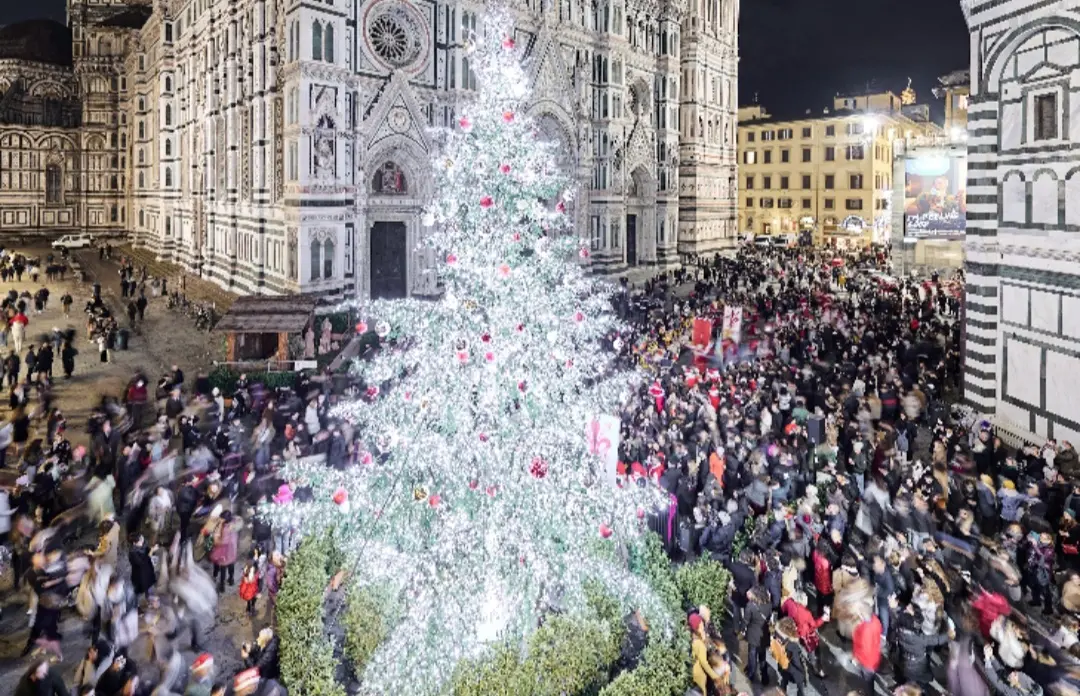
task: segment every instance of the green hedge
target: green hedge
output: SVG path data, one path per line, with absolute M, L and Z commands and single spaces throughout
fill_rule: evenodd
M 211 371 L 208 376 L 211 386 L 219 388 L 224 396 L 233 396 L 241 373 L 225 365 L 217 365 Z M 247 372 L 250 383 L 260 383 L 269 389 L 285 386 L 291 387 L 295 382 L 295 373 L 291 371 L 285 372 L 275 372 Z
M 690 643 L 689 632 L 683 627 L 676 632 L 675 640 L 668 640 L 658 634 L 653 634 L 642 655 L 641 662 L 634 670 L 622 673 L 600 691 L 599 696 L 683 696 L 691 683 L 690 662 Z
M 557 696 L 597 694 L 608 681 L 611 667 L 619 657 L 619 643 L 614 639 L 612 627 L 596 618 L 580 619 L 563 616 L 552 616 L 528 638 L 527 656 L 522 662 L 514 646 L 505 644 L 484 660 L 463 662 L 456 670 L 450 692 L 455 696 Z
M 344 653 L 358 676 L 362 674 L 365 667 L 377 648 L 389 636 L 392 620 L 390 609 L 391 601 L 387 594 L 373 587 L 355 585 L 350 588 L 347 600 L 347 606 L 342 619 L 345 633 Z
M 685 603 L 695 607 L 704 605 L 710 608 L 714 620 L 718 620 L 728 612 L 728 599 L 730 594 L 731 578 L 729 571 L 719 562 L 707 559 L 700 559 L 695 562 L 679 566 L 675 573 L 676 584 Z
M 278 631 L 280 639 L 280 664 L 283 683 L 293 696 L 345 696 L 345 689 L 335 680 L 337 664 L 334 654 L 334 644 L 326 635 L 324 628 L 324 599 L 330 579 L 326 562 L 330 552 L 330 542 L 322 540 L 309 539 L 304 540 L 288 557 L 286 570 L 276 604 Z
M 671 617 L 677 620 L 683 616 L 683 604 L 671 562 L 663 548 L 663 543 L 657 534 L 651 532 L 646 535 L 644 543 L 631 549 L 630 560 L 630 568 L 636 574 L 646 580 L 663 603 Z M 647 617 L 650 623 L 663 623 L 663 617 Z

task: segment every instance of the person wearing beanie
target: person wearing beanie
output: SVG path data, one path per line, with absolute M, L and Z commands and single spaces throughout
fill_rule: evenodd
M 709 682 L 719 685 L 722 677 L 713 669 L 708 656 L 708 640 L 706 635 L 704 621 L 698 613 L 693 613 L 687 618 L 692 637 L 692 654 L 693 666 L 692 670 L 694 683 L 702 694 L 709 694 L 708 687 Z
M 213 657 L 208 653 L 203 653 L 194 660 L 190 669 L 190 676 L 184 696 L 211 696 L 214 685 L 214 674 L 215 670 Z

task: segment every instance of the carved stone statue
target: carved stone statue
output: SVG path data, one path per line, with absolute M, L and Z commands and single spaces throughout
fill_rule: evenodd
M 316 177 L 320 179 L 328 179 L 333 177 L 333 157 L 334 157 L 332 140 L 329 138 L 321 138 L 317 141 L 316 148 L 315 159 Z
M 315 359 L 315 333 L 312 327 L 309 326 L 304 335 L 304 359 Z
M 332 338 L 332 326 L 330 320 L 325 318 L 321 325 L 321 332 L 318 349 L 320 355 L 326 354 L 331 350 Z

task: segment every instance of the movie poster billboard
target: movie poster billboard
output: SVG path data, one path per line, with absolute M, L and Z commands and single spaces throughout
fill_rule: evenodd
M 967 165 L 964 157 L 939 153 L 914 155 L 905 160 L 904 237 L 910 238 L 963 239 L 966 227 L 966 185 Z

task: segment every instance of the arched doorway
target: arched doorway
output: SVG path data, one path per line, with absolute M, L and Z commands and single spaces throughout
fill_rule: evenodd
M 645 263 L 656 261 L 656 226 L 655 222 L 656 202 L 656 188 L 655 181 L 643 164 L 632 170 L 626 193 L 626 230 L 625 261 L 628 266 L 636 266 Z
M 392 220 L 376 219 L 370 227 L 368 256 L 369 260 L 370 295 L 371 299 L 395 299 L 408 297 L 408 230 L 405 220 Z M 386 160 L 375 169 L 370 182 L 370 192 L 373 197 L 408 197 L 410 182 L 404 170 L 394 161 Z

